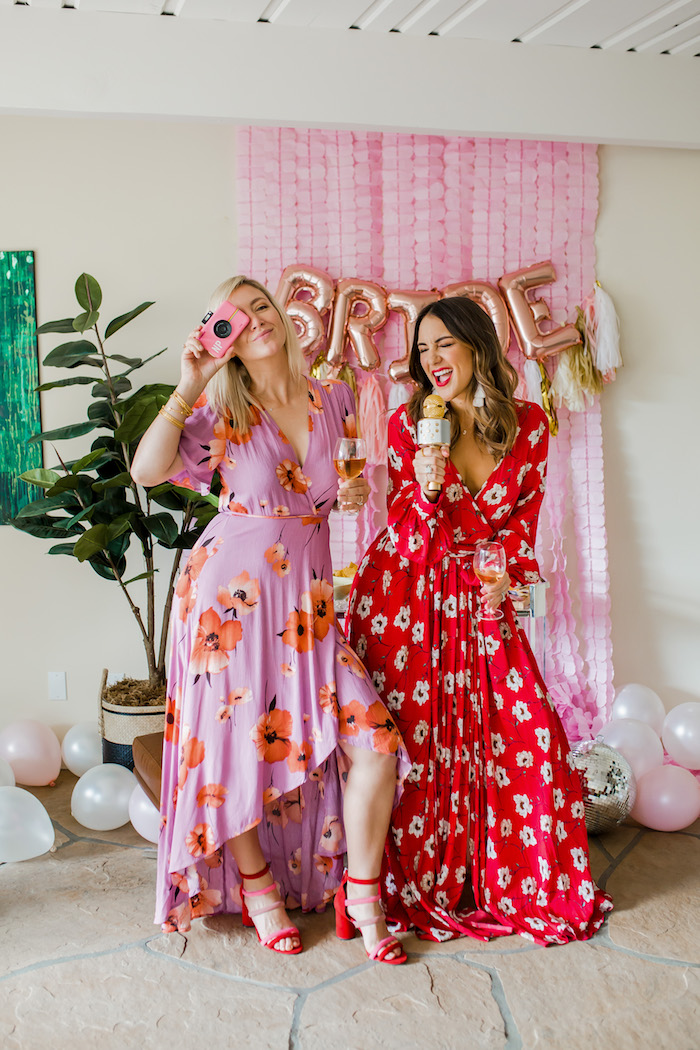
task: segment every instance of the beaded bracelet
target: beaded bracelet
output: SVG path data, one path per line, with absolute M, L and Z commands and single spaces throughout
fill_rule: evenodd
M 171 423 L 181 430 L 184 430 L 184 422 L 178 419 L 173 415 L 166 410 L 165 406 L 162 406 L 159 410 L 158 414 L 162 416 Z
M 186 418 L 193 414 L 193 409 L 175 389 L 171 394 L 170 397 L 174 399 L 185 414 Z

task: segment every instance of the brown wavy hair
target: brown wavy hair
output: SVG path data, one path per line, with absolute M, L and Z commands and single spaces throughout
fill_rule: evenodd
M 475 432 L 477 441 L 498 460 L 511 449 L 517 432 L 518 422 L 513 396 L 518 383 L 518 374 L 502 352 L 495 328 L 489 316 L 477 303 L 465 296 L 444 297 L 422 309 L 416 320 L 413 340 L 409 356 L 409 372 L 418 387 L 407 403 L 407 411 L 415 424 L 422 416 L 424 398 L 434 392 L 432 383 L 421 365 L 418 347 L 420 324 L 425 317 L 432 315 L 441 320 L 451 335 L 467 345 L 472 351 L 473 375 L 466 392 L 468 399 L 473 398 L 480 382 L 485 394 L 485 406 L 474 408 Z M 460 427 L 457 415 L 448 403 L 447 417 L 451 424 L 451 446 L 454 446 L 460 435 Z

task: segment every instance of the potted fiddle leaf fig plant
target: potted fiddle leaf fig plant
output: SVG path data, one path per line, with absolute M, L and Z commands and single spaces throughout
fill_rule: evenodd
M 39 392 L 79 385 L 91 386 L 86 418 L 33 436 L 30 441 L 57 442 L 94 433 L 90 451 L 74 460 L 64 459 L 56 452 L 56 465 L 27 471 L 20 477 L 41 490 L 9 523 L 27 534 L 54 541 L 47 554 L 69 556 L 120 588 L 143 645 L 147 670 L 146 680 L 128 679 L 106 688 L 106 671 L 99 691 L 104 760 L 132 765 L 131 742 L 136 735 L 163 729 L 167 632 L 174 587 L 183 551 L 192 547 L 216 511 L 217 498 L 167 483 L 146 490 L 134 482 L 129 471 L 136 445 L 174 388 L 166 384 L 147 384 L 133 390 L 132 375 L 164 349 L 144 358 L 111 352 L 111 338 L 154 304 L 146 301 L 111 320 L 103 330 L 99 323 L 103 292 L 95 278 L 83 272 L 74 284 L 79 311 L 76 316 L 41 324 L 36 333 L 70 336 L 47 355 L 42 366 L 66 369 L 67 377 L 40 384 Z M 163 610 L 157 610 L 154 582 L 156 549 L 160 547 L 173 553 Z M 137 707 L 145 709 L 144 720 L 134 717 Z

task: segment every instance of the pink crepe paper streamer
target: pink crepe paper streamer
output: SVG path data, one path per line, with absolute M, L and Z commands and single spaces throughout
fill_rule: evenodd
M 366 443 L 367 449 L 367 460 L 372 464 L 380 464 L 386 462 L 387 452 L 387 412 L 386 403 L 379 382 L 374 374 L 370 374 L 360 389 L 359 420 L 359 431 Z

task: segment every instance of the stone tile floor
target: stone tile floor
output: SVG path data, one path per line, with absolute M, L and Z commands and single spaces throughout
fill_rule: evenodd
M 4 1050 L 44 1050 L 238 1048 L 257 1050 L 407 1050 L 482 1050 L 641 1050 L 697 1050 L 700 1046 L 700 824 L 670 836 L 627 825 L 590 842 L 596 880 L 613 894 L 616 906 L 605 927 L 591 941 L 543 949 L 514 936 L 486 944 L 466 939 L 439 945 L 404 937 L 410 963 L 400 968 L 368 963 L 359 941 L 341 942 L 334 937 L 332 914 L 302 916 L 299 921 L 306 948 L 302 956 L 283 958 L 261 949 L 236 916 L 196 920 L 191 933 L 163 935 L 152 923 L 156 852 L 129 825 L 111 833 L 90 832 L 77 824 L 70 815 L 70 796 L 76 778 L 64 770 L 55 788 L 32 789 L 50 811 L 56 830 L 56 851 L 34 860 L 0 866 L 0 1047 Z

